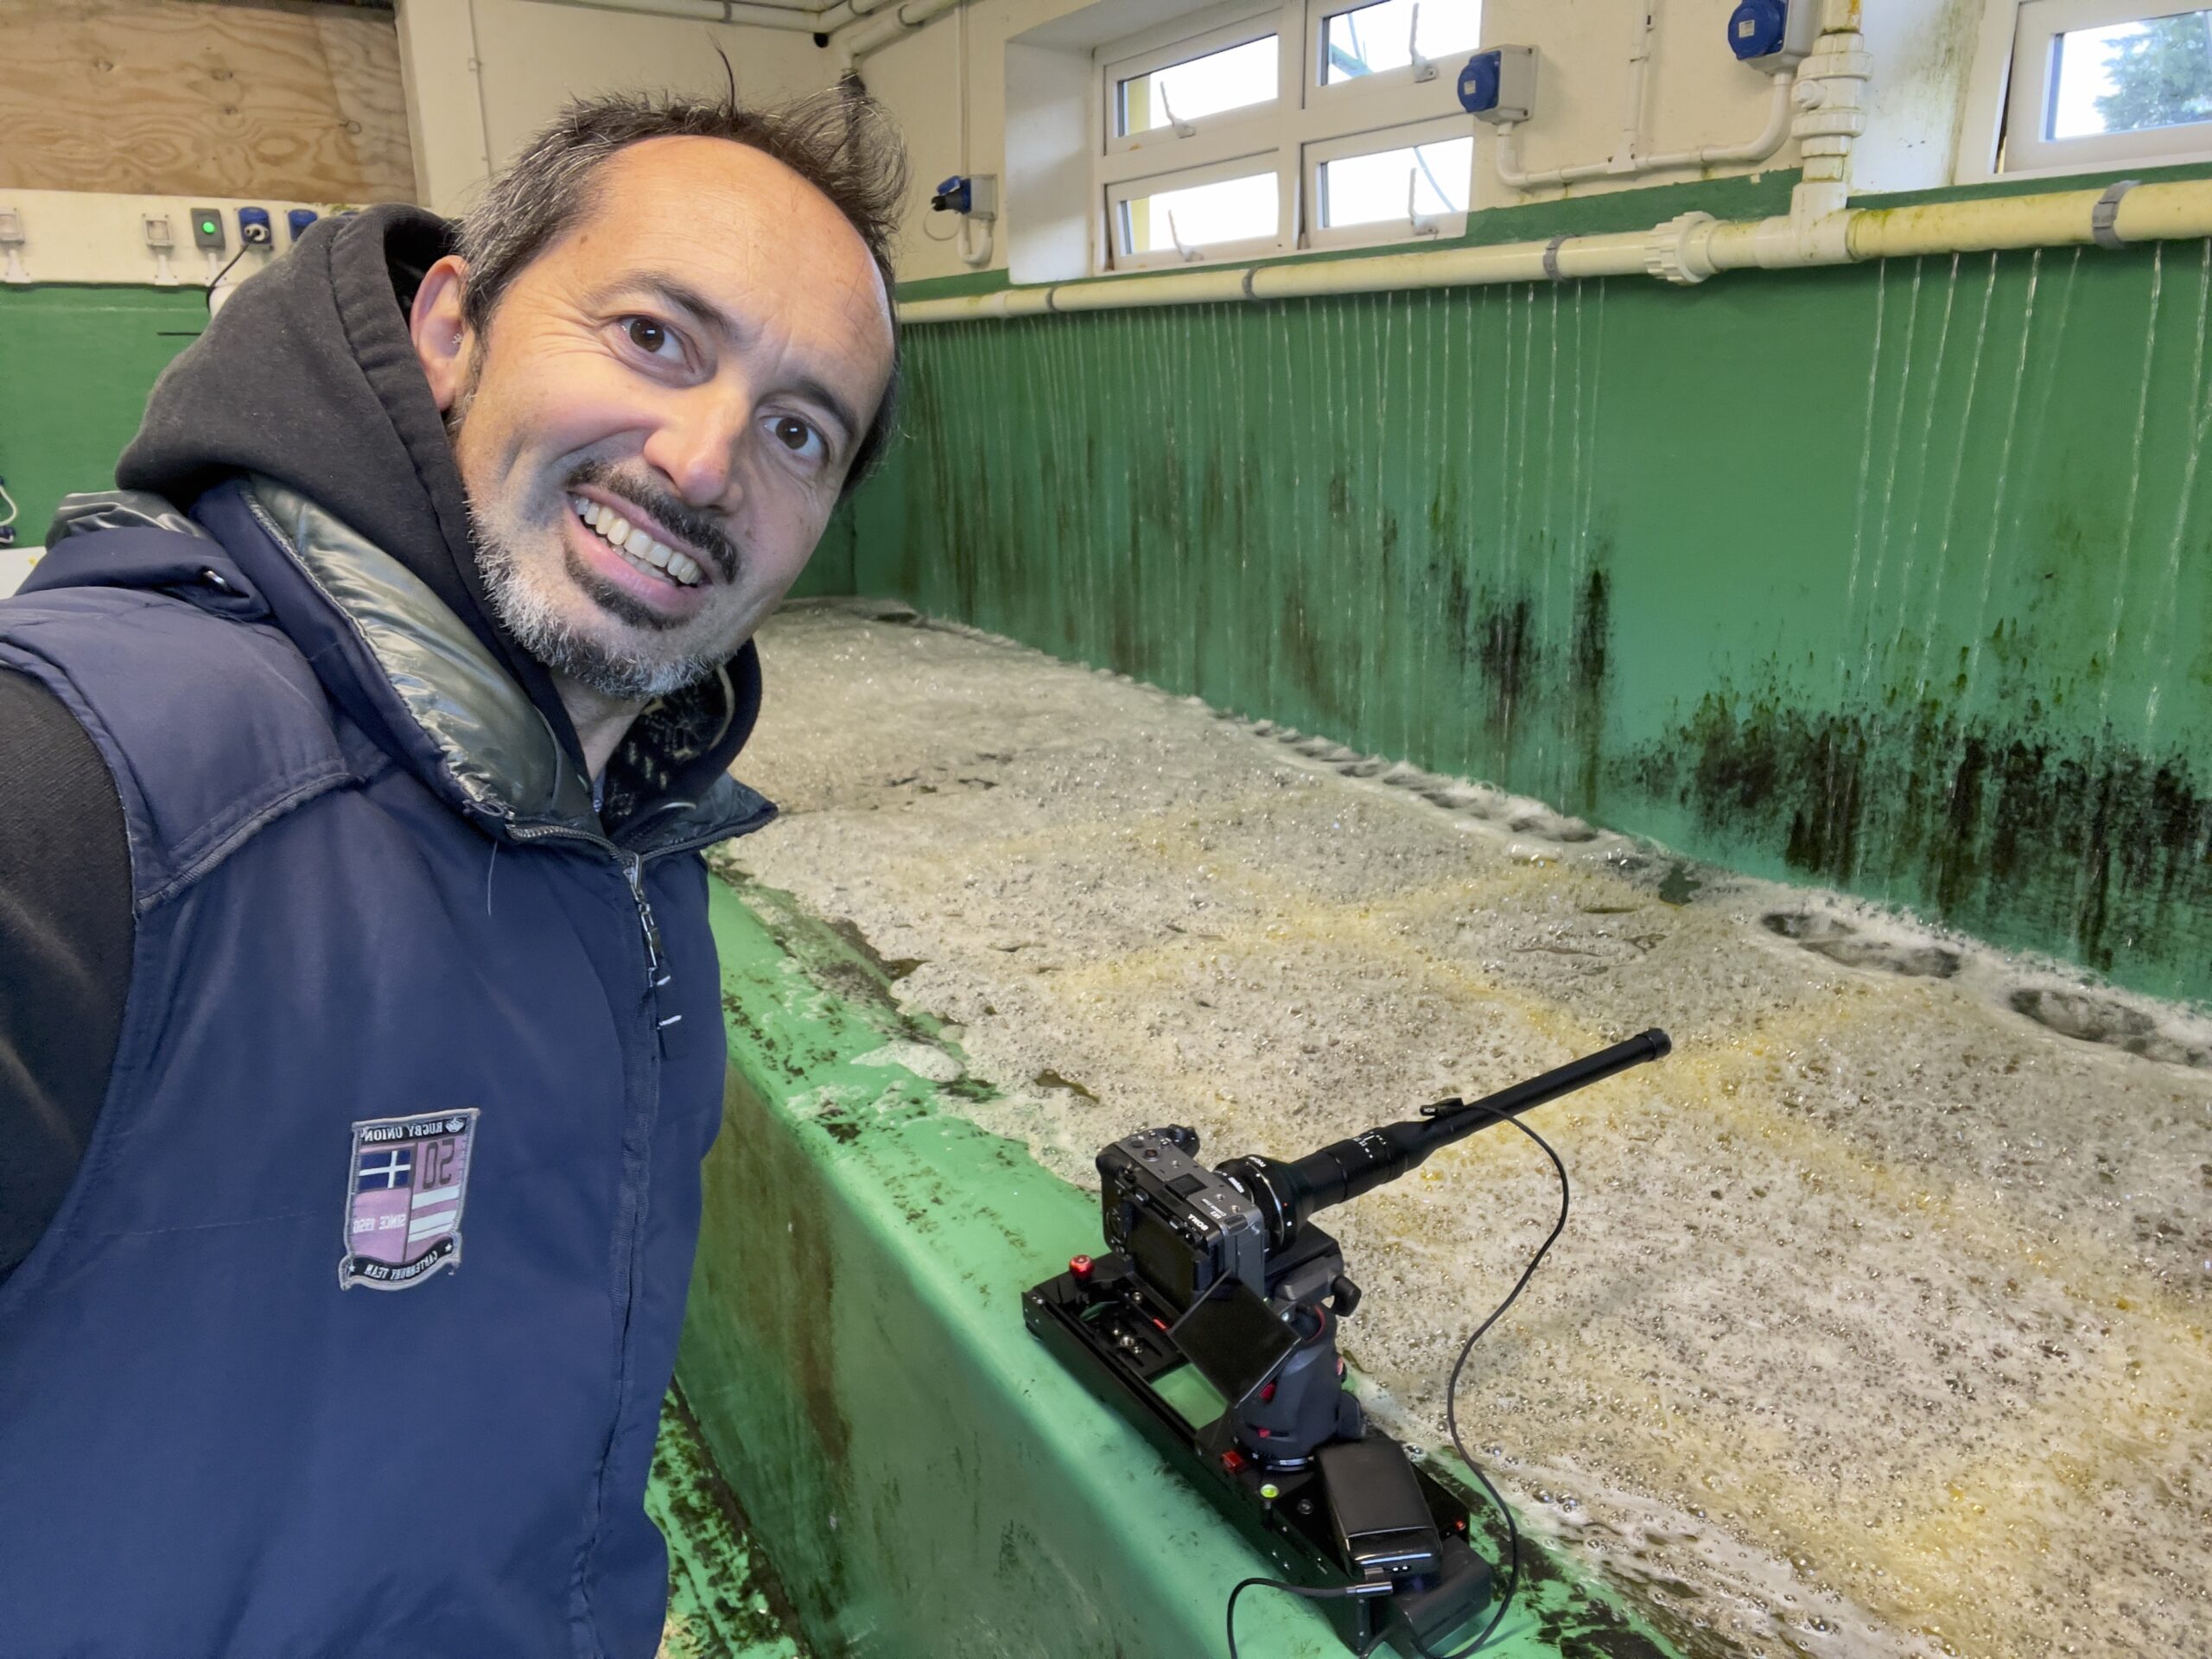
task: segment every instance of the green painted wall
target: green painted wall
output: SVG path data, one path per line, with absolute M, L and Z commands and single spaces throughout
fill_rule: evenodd
M 201 289 L 81 286 L 0 288 L 0 473 L 20 510 L 16 527 L 23 543 L 42 543 L 55 504 L 66 493 L 112 487 L 114 460 L 136 430 L 148 391 L 160 371 L 201 331 L 207 306 Z
M 1689 289 L 1629 280 L 1060 316 L 918 327 L 910 333 L 912 397 L 899 465 L 860 503 L 856 585 L 1240 710 L 1529 793 L 1717 862 L 1898 900 L 1999 942 L 2070 955 L 2133 987 L 2199 998 L 2212 995 L 2212 645 L 2206 631 L 2212 467 L 2205 467 L 2212 245 L 2190 242 L 2119 252 L 2060 251 L 1723 278 Z M 1640 192 L 1634 223 L 1680 209 L 1679 192 Z

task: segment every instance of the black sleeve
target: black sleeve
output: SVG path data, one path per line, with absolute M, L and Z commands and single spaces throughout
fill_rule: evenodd
M 78 1167 L 107 1089 L 128 988 L 133 932 L 128 846 L 121 805 L 111 776 L 90 739 L 63 704 L 34 680 L 0 670 L 0 1280 L 29 1254 L 59 1208 Z

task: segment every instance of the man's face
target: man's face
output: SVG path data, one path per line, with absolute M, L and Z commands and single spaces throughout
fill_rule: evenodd
M 864 243 L 832 203 L 776 160 L 726 140 L 680 137 L 645 141 L 615 153 L 594 174 L 593 202 L 577 223 L 514 276 L 480 339 L 458 322 L 459 261 L 427 279 L 415 307 L 416 346 L 453 434 L 487 587 L 510 632 L 558 674 L 617 702 L 661 696 L 702 677 L 732 655 L 789 588 L 817 543 L 888 379 L 893 348 L 887 296 Z

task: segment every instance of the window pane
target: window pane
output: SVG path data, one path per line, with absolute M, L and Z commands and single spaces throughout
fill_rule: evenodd
M 1323 84 L 1336 84 L 1366 74 L 1408 66 L 1418 11 L 1418 42 L 1422 56 L 1436 60 L 1457 51 L 1471 51 L 1480 41 L 1480 0 L 1382 0 L 1379 3 L 1335 15 L 1325 25 Z
M 1188 120 L 1274 99 L 1277 94 L 1278 42 L 1274 35 L 1197 58 L 1120 83 L 1120 134 L 1126 136 L 1170 124 L 1173 119 Z
M 1278 235 L 1278 176 L 1271 171 L 1216 182 L 1160 192 L 1125 202 L 1122 211 L 1127 246 L 1133 254 L 1173 250 L 1179 245 L 1198 247 Z
M 1471 136 L 1323 162 L 1320 170 L 1321 224 L 1329 228 L 1407 219 L 1409 183 L 1414 212 L 1425 216 L 1462 213 L 1467 210 L 1474 142 Z
M 2064 33 L 2053 41 L 2053 68 L 2046 139 L 2063 139 L 2212 120 L 2212 10 Z

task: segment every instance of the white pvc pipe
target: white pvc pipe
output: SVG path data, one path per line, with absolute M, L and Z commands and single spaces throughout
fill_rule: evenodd
M 1606 161 L 1536 171 L 1523 171 L 1518 167 L 1519 143 L 1516 123 L 1501 124 L 1494 152 L 1495 168 L 1501 181 L 1517 191 L 1547 188 L 1593 178 L 1628 178 L 1673 168 L 1764 162 L 1778 150 L 1789 134 L 1793 99 L 1793 74 L 1786 70 L 1773 74 L 1767 120 L 1756 137 L 1739 144 L 1707 146 L 1694 149 L 1639 156 L 1632 153 L 1633 131 L 1624 133 L 1624 149 Z
M 995 293 L 904 302 L 898 308 L 902 324 L 924 324 L 1035 315 L 1644 274 L 1687 283 L 1729 270 L 1807 268 L 1881 258 L 2094 244 L 2094 211 L 2106 193 L 2087 189 L 1890 209 L 1847 210 L 1809 221 L 1786 217 L 1733 223 L 1693 213 L 1650 230 L 1478 247 L 1457 247 L 1265 266 L 1234 267 L 1002 289 Z M 2122 243 L 2212 238 L 2212 179 L 2138 185 L 2120 198 L 2109 234 Z
M 902 0 L 878 15 L 845 27 L 832 35 L 831 43 L 842 67 L 849 70 L 863 57 L 920 28 L 935 18 L 965 3 L 967 0 Z
M 801 4 L 786 4 L 776 0 L 542 0 L 542 3 L 582 9 L 709 22 L 726 22 L 797 32 L 818 32 L 820 29 L 815 12 Z

